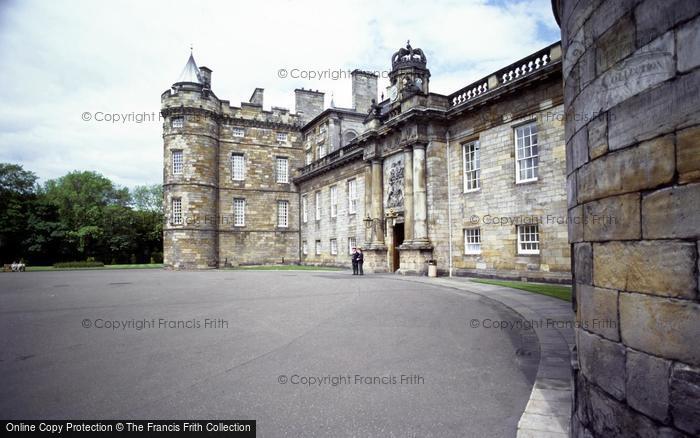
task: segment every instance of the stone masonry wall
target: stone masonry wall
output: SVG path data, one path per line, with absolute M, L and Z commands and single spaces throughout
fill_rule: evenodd
M 575 374 L 575 398 L 572 432 L 575 437 L 658 436 L 700 436 L 700 298 L 698 290 L 700 219 L 700 5 L 696 0 L 659 1 L 655 0 L 578 1 L 562 0 L 560 6 L 564 67 L 569 212 L 582 220 L 570 222 L 569 237 L 572 247 L 576 300 L 578 369 Z M 603 214 L 615 217 L 612 223 L 594 221 Z
M 355 237 L 357 246 L 362 246 L 365 241 L 365 226 L 362 218 L 366 217 L 364 202 L 365 185 L 364 172 L 365 163 L 360 160 L 349 163 L 300 184 L 299 189 L 301 195 L 307 198 L 308 219 L 306 223 L 302 222 L 301 227 L 301 241 L 307 244 L 308 254 L 302 254 L 301 259 L 303 264 L 320 265 L 351 266 L 350 255 L 348 251 L 348 237 Z M 357 205 L 355 214 L 348 214 L 348 183 L 349 179 L 355 179 L 357 190 Z M 338 191 L 338 212 L 335 218 L 330 217 L 330 186 L 336 186 Z M 315 220 L 315 194 L 319 190 L 321 194 L 321 214 L 319 222 Z M 330 251 L 330 239 L 337 239 L 338 255 L 332 255 Z M 315 255 L 315 240 L 321 240 L 321 255 Z
M 164 123 L 163 137 L 164 141 L 164 211 L 168 220 L 164 224 L 164 263 L 166 267 L 190 269 L 203 269 L 217 267 L 217 240 L 216 235 L 217 223 L 217 183 L 218 124 L 210 111 L 217 109 L 217 103 L 206 99 L 202 105 L 209 111 L 199 110 L 187 111 L 183 109 L 169 114 Z M 165 105 L 189 104 L 197 100 L 199 93 L 182 91 L 176 95 L 166 95 L 163 100 Z M 172 220 L 172 202 L 173 198 L 181 198 L 182 224 L 174 224 Z M 173 151 L 182 151 L 183 166 L 181 174 L 173 174 Z M 182 119 L 182 127 L 173 127 L 173 121 L 175 117 Z
M 566 198 L 564 124 L 561 87 L 557 76 L 543 83 L 529 87 L 511 97 L 487 105 L 462 116 L 448 127 L 450 134 L 450 175 L 452 206 L 453 273 L 461 275 L 493 276 L 567 282 L 570 278 L 570 253 L 567 241 L 567 209 Z M 439 270 L 447 270 L 449 257 L 447 217 L 446 146 L 444 142 L 433 142 L 428 151 L 429 224 Z M 538 178 L 535 182 L 516 183 L 515 128 L 534 121 L 537 127 L 539 154 Z M 463 145 L 476 140 L 480 141 L 480 189 L 464 193 Z M 516 224 L 539 224 L 540 255 L 518 255 Z M 477 255 L 465 255 L 464 231 L 468 228 L 479 228 L 481 233 L 481 253 Z
M 285 109 L 273 107 L 270 111 L 263 110 L 260 104 L 241 103 L 241 107 L 234 107 L 195 86 L 173 92 L 169 90 L 162 95 L 162 109 L 166 117 L 163 129 L 164 147 L 164 195 L 165 211 L 168 216 L 172 215 L 172 198 L 181 198 L 183 224 L 166 223 L 164 231 L 164 266 L 180 269 L 202 269 L 244 264 L 283 263 L 299 263 L 299 246 L 298 195 L 292 180 L 303 163 L 298 117 Z M 245 158 L 245 181 L 232 181 L 232 153 L 242 153 Z M 244 227 L 233 227 L 233 198 L 243 198 L 246 202 Z M 276 157 L 288 158 L 288 183 L 277 183 L 276 176 Z M 277 203 L 280 199 L 288 201 L 288 226 L 280 227 L 277 220 Z M 182 150 L 183 172 L 175 176 L 172 169 L 172 154 L 174 150 Z M 183 117 L 182 127 L 174 127 L 172 121 L 176 117 Z M 243 137 L 234 135 L 234 129 L 244 130 Z M 278 139 L 279 132 L 287 135 L 285 140 Z
M 298 168 L 303 165 L 303 156 L 301 135 L 299 131 L 280 128 L 243 126 L 234 120 L 221 126 L 219 165 L 219 209 L 221 220 L 219 226 L 219 266 L 276 263 L 299 263 L 299 200 L 296 188 L 291 182 Z M 243 155 L 245 164 L 245 177 L 243 181 L 234 181 L 232 173 L 232 157 L 234 153 Z M 234 226 L 233 215 L 233 199 L 245 199 L 245 226 Z M 288 158 L 288 183 L 278 183 L 276 177 L 276 161 L 278 157 Z M 277 204 L 281 200 L 289 201 L 288 227 L 278 227 Z M 244 128 L 244 137 L 236 137 L 232 134 L 233 127 Z M 277 141 L 277 132 L 287 132 L 287 140 L 283 142 Z

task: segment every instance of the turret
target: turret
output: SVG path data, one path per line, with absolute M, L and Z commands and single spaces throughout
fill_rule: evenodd
M 199 68 L 191 54 L 177 81 L 161 97 L 161 112 L 165 119 L 163 129 L 164 153 L 164 173 L 163 177 L 165 222 L 164 227 L 164 263 L 166 267 L 181 269 L 199 269 L 217 266 L 218 250 L 217 240 L 218 214 L 218 115 L 220 111 L 220 102 L 211 92 L 211 70 L 205 67 Z

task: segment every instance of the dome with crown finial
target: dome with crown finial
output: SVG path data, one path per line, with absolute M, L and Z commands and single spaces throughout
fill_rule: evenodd
M 400 49 L 392 55 L 392 69 L 396 69 L 402 67 L 418 67 L 425 68 L 427 63 L 426 57 L 423 51 L 419 48 L 413 48 L 410 44 L 410 39 L 405 48 Z

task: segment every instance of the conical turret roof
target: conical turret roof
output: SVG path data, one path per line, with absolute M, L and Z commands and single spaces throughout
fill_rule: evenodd
M 192 53 L 191 53 L 189 58 L 178 79 L 175 83 L 188 83 L 203 84 L 199 68 L 197 66 Z

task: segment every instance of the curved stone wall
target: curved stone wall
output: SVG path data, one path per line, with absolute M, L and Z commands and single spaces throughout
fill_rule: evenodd
M 700 432 L 700 310 L 698 289 L 700 218 L 700 3 L 696 0 L 554 0 L 562 31 L 567 157 L 567 188 L 576 300 L 578 368 L 575 372 L 575 397 L 572 436 L 697 436 Z

